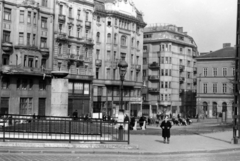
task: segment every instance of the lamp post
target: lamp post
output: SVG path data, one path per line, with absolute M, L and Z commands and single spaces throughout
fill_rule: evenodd
M 121 96 L 120 101 L 120 108 L 118 116 L 118 123 L 123 123 L 124 121 L 124 111 L 122 106 L 123 104 L 123 84 L 124 78 L 126 74 L 128 65 L 126 61 L 122 59 L 119 63 L 118 65 L 119 69 L 120 78 L 121 82 L 120 93 L 121 91 L 120 98 Z M 118 137 L 119 141 L 123 141 L 123 124 L 120 124 L 119 129 L 119 133 Z

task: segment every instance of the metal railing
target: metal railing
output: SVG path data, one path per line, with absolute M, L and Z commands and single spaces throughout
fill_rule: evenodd
M 117 122 L 113 120 L 108 121 L 100 119 L 85 118 L 81 117 L 76 118 L 70 117 L 61 117 L 43 116 L 39 116 L 31 115 L 33 116 L 21 115 L 5 115 L 0 118 L 0 138 L 4 142 L 7 140 L 25 140 L 48 141 L 68 141 L 69 143 L 78 141 L 88 142 L 97 141 L 102 143 L 105 142 L 125 142 L 129 144 L 130 140 L 129 123 L 127 122 Z

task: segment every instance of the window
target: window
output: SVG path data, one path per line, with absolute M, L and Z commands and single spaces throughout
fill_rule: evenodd
M 80 38 L 81 32 L 81 28 L 79 26 L 77 29 L 77 37 Z
M 133 54 L 131 54 L 131 64 L 134 64 Z
M 113 69 L 113 80 L 117 79 L 116 78 L 116 69 Z
M 165 94 L 165 101 L 168 101 L 168 96 L 169 95 Z
M 31 21 L 31 13 L 32 12 L 28 11 L 27 23 L 29 23 L 30 25 Z
M 11 20 L 11 9 L 5 8 L 4 9 L 4 20 L 12 21 Z
M 173 75 L 172 74 L 172 70 L 170 68 L 169 70 L 169 76 Z
M 47 7 L 48 0 L 42 0 L 42 6 Z
M 77 94 L 83 94 L 84 88 L 83 86 L 85 85 L 82 83 L 74 83 L 74 93 Z
M 39 90 L 46 90 L 46 81 L 44 80 L 40 80 L 39 83 Z
M 213 76 L 216 77 L 217 75 L 217 68 L 213 68 Z
M 223 68 L 223 76 L 227 76 L 227 68 Z
M 164 97 L 162 93 L 161 96 L 160 100 L 163 101 L 164 100 L 163 96 Z
M 69 17 L 72 17 L 72 9 L 73 8 L 69 7 Z
M 10 32 L 8 31 L 3 31 L 3 42 L 10 42 Z
M 203 68 L 203 74 L 206 78 L 207 74 L 207 68 Z
M 111 35 L 112 34 L 108 33 L 107 38 L 107 43 L 111 43 Z
M 132 38 L 132 47 L 134 47 L 134 38 Z
M 98 48 L 96 51 L 96 59 L 99 59 L 100 51 Z
M 33 24 L 36 25 L 37 21 L 37 17 L 36 13 L 34 13 L 33 20 Z
M 165 64 L 168 64 L 168 57 L 165 57 Z
M 165 88 L 168 88 L 168 82 L 165 82 Z
M 78 10 L 77 14 L 78 16 L 78 20 L 80 20 L 81 10 Z
M 34 99 L 30 98 L 20 98 L 20 113 L 19 111 L 20 115 L 32 115 L 33 113 L 33 102 L 32 100 Z
M 121 53 L 121 59 L 124 60 L 125 60 L 126 56 L 126 53 Z
M 206 95 L 207 91 L 207 84 L 205 82 L 203 87 L 205 88 L 203 90 Z
M 86 28 L 85 33 L 86 39 L 88 39 L 89 30 L 87 29 Z
M 115 62 L 116 60 L 116 51 L 114 51 L 114 57 L 113 58 Z
M 36 34 L 33 34 L 33 38 L 32 45 L 35 46 L 36 46 Z
M 187 61 L 187 66 L 190 67 L 191 66 L 191 62 L 189 61 Z
M 140 46 L 139 47 L 140 42 L 138 41 L 137 41 L 137 49 L 141 49 L 139 48 Z
M 28 67 L 33 67 L 34 58 L 32 57 L 28 57 Z
M 29 33 L 27 33 L 27 45 L 30 45 L 31 34 Z
M 88 21 L 89 15 L 89 13 L 87 11 L 86 13 L 85 17 L 86 15 L 85 20 Z
M 22 82 L 22 90 L 27 90 L 28 82 L 28 80 L 27 79 L 23 79 Z
M 33 80 L 31 78 L 29 81 L 29 90 L 32 90 L 33 86 Z
M 42 58 L 41 66 L 44 68 L 46 68 L 46 61 L 48 61 L 44 58 L 43 60 Z
M 114 44 L 117 44 L 117 34 L 115 32 L 114 37 Z
M 77 56 L 81 55 L 80 54 L 80 47 L 78 45 L 76 48 Z
M 20 20 L 19 18 L 20 23 L 23 23 L 24 21 L 24 11 L 20 11 Z
M 147 58 L 143 58 L 143 64 L 146 65 L 147 63 Z
M 122 46 L 126 46 L 126 38 L 127 37 L 123 36 L 121 38 L 121 44 Z
M 115 19 L 115 26 L 117 26 L 117 23 L 118 19 L 116 17 Z
M 217 93 L 217 83 L 214 83 L 213 86 L 213 93 Z
M 23 33 L 19 33 L 19 43 L 20 45 L 24 45 L 24 37 Z
M 45 38 L 41 38 L 41 48 L 46 48 L 47 46 L 47 39 Z
M 223 93 L 227 93 L 227 84 L 225 83 L 223 83 Z
M 147 52 L 147 46 L 143 46 L 143 52 Z
M 111 60 L 111 51 L 107 51 L 107 60 Z
M 3 77 L 2 80 L 2 89 L 8 89 L 9 83 L 9 79 L 5 77 Z
M 58 25 L 59 29 L 60 33 L 61 33 L 63 25 L 60 23 L 59 22 L 59 27 Z
M 161 57 L 161 64 L 164 64 L 164 57 Z
M 232 68 L 232 73 L 234 77 L 235 75 L 235 68 Z
M 191 78 L 191 73 L 189 72 L 187 72 L 187 77 L 190 78 Z
M 98 32 L 96 38 L 98 43 L 99 41 L 100 43 L 100 32 Z
M 71 54 L 71 45 L 68 45 L 68 54 Z
M 139 56 L 137 56 L 136 59 L 136 63 L 138 66 L 139 62 Z
M 62 15 L 63 13 L 63 5 L 60 5 L 59 8 L 59 14 Z
M 9 98 L 5 97 L 1 97 L 0 113 L 3 114 L 8 114 L 9 108 Z
M 3 65 L 9 65 L 9 55 L 3 54 L 2 57 L 2 61 Z
M 68 35 L 71 36 L 72 26 L 69 26 L 68 29 L 69 30 L 68 33 L 69 31 Z
M 61 55 L 62 51 L 62 44 L 60 42 L 58 45 L 58 54 Z
M 171 88 L 171 82 L 169 82 L 169 88 Z
M 35 57 L 35 62 L 34 65 L 35 63 L 35 68 L 38 68 L 38 57 Z
M 111 21 L 108 21 L 107 24 L 109 26 L 111 26 Z
M 47 18 L 43 17 L 41 19 L 41 27 L 45 29 L 47 29 Z
M 161 88 L 164 88 L 164 82 L 161 82 Z
M 96 68 L 96 79 L 99 79 L 99 68 Z
M 168 69 L 165 69 L 165 76 L 168 76 Z
M 164 76 L 164 69 L 161 69 L 161 76 Z
M 139 72 L 136 72 L 136 81 L 138 81 L 139 77 Z
M 110 79 L 110 69 L 108 68 L 107 67 L 106 72 L 107 79 Z

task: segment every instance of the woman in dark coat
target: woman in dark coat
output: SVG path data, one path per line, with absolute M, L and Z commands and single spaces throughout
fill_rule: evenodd
M 167 142 L 169 145 L 170 139 L 169 141 L 170 135 L 170 130 L 172 126 L 170 121 L 168 121 L 168 116 L 165 116 L 165 118 L 163 122 L 162 122 L 160 127 L 162 128 L 162 136 L 164 139 L 164 143 L 166 143 L 166 139 L 167 137 Z

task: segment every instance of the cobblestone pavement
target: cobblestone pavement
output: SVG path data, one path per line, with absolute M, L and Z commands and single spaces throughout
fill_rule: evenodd
M 160 156 L 152 155 L 109 155 L 103 154 L 105 155 L 93 154 L 73 154 L 69 155 L 55 154 L 0 154 L 0 161 L 81 161 L 92 161 L 90 160 L 99 161 L 146 161 L 144 160 L 153 161 L 161 160 L 170 161 L 227 161 L 234 161 L 239 160 L 240 156 L 240 153 L 236 151 L 236 152 L 219 153 L 197 154 L 174 155 L 158 155 Z

